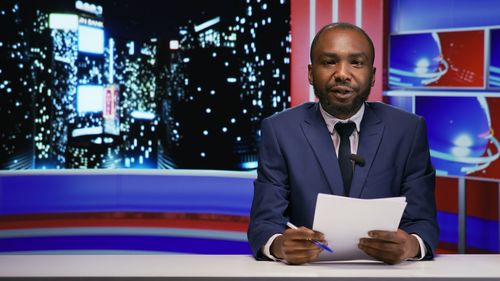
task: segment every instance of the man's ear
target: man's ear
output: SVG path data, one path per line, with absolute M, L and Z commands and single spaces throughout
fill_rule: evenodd
M 373 87 L 375 83 L 375 77 L 376 71 L 376 67 L 373 67 L 372 74 L 371 88 L 372 87 Z
M 308 64 L 308 76 L 309 84 L 312 85 L 313 85 L 313 78 L 312 69 L 312 65 L 310 64 Z

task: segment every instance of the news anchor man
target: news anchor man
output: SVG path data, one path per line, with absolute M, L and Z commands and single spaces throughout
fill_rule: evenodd
M 316 35 L 311 45 L 310 54 L 311 63 L 308 67 L 308 77 L 319 103 L 305 103 L 262 120 L 258 175 L 254 183 L 254 195 L 248 232 L 248 239 L 254 255 L 257 259 L 270 260 L 284 260 L 291 264 L 301 264 L 314 261 L 322 250 L 312 240 L 325 242 L 323 234 L 312 230 L 314 211 L 318 192 L 360 198 L 375 198 L 405 196 L 407 203 L 399 228 L 396 232 L 373 230 L 359 240 L 358 247 L 370 256 L 389 264 L 395 264 L 408 259 L 432 259 L 438 240 L 438 230 L 434 192 L 435 171 L 431 164 L 425 123 L 422 118 L 381 103 L 366 102 L 374 82 L 374 49 L 372 41 L 362 29 L 347 23 L 333 23 L 322 28 Z M 301 227 L 297 229 L 286 228 L 287 221 Z

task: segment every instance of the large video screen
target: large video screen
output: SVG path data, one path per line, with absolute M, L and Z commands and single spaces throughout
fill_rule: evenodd
M 483 30 L 465 31 L 431 32 L 409 34 L 395 34 L 390 37 L 389 82 L 389 86 L 393 88 L 485 88 L 484 64 L 485 66 L 485 38 Z
M 256 169 L 257 164 L 257 147 L 260 137 L 260 120 L 290 106 L 290 1 L 222 1 L 176 1 L 98 0 L 94 2 L 57 0 L 51 1 L 0 0 L 0 24 L 5 27 L 0 34 L 0 111 L 2 122 L 0 133 L 0 169 L 67 169 L 122 168 L 246 170 Z
M 467 175 L 471 176 L 497 178 L 500 173 L 500 161 L 497 161 L 500 155 L 500 144 L 495 133 L 500 130 L 500 103 L 500 98 L 472 97 L 450 97 L 419 96 L 415 98 L 415 113 L 424 117 L 428 125 L 428 134 L 432 162 L 437 171 L 438 175 L 455 175 L 462 176 Z

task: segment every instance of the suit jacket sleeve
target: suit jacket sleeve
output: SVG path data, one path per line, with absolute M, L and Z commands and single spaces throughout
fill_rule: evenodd
M 414 136 L 404 171 L 403 179 L 401 189 L 402 193 L 406 198 L 408 204 L 403 215 L 400 228 L 409 233 L 413 233 L 417 234 L 423 239 L 426 244 L 427 253 L 424 259 L 431 259 L 434 255 L 434 250 L 437 245 L 439 237 L 439 230 L 436 218 L 435 187 L 435 171 L 431 163 L 427 135 L 427 131 L 425 122 L 423 118 L 419 117 L 415 130 Z
M 288 182 L 288 173 L 284 157 L 281 153 L 280 146 L 272 127 L 272 122 L 268 119 L 263 119 L 261 126 L 261 140 L 259 148 L 259 161 L 257 178 L 254 182 L 254 194 L 251 211 L 250 225 L 248 231 L 248 239 L 254 256 L 258 259 L 267 259 L 261 254 L 261 249 L 272 235 L 283 232 L 287 221 L 287 218 L 285 213 L 288 206 L 289 189 Z

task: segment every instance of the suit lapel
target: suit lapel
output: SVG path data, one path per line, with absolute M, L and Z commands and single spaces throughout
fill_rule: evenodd
M 327 128 L 319 109 L 319 103 L 316 103 L 316 105 L 310 108 L 301 126 L 306 139 L 307 139 L 318 161 L 327 181 L 332 194 L 339 195 L 344 195 L 343 184 L 337 157 L 336 155 L 334 146 Z
M 381 141 L 384 129 L 384 125 L 371 109 L 367 102 L 365 109 L 365 112 L 362 120 L 357 154 L 365 160 L 365 164 L 362 166 L 356 165 L 355 168 L 349 196 L 352 197 L 359 198 L 362 192 L 367 176 L 377 152 Z

